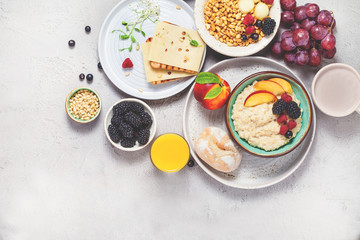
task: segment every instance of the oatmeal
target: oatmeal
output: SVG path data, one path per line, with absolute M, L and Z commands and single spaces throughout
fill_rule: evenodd
M 253 84 L 247 87 L 239 94 L 233 107 L 232 115 L 231 117 L 234 123 L 235 129 L 241 138 L 245 139 L 250 145 L 269 151 L 274 150 L 288 143 L 292 139 L 289 139 L 279 133 L 280 128 L 280 124 L 277 122 L 278 116 L 273 114 L 272 109 L 274 103 L 265 103 L 250 107 L 245 107 L 244 104 L 245 99 L 252 93 L 256 91 L 254 87 L 256 80 Z M 301 116 L 294 120 L 296 123 L 296 127 L 292 129 L 293 137 L 298 133 L 301 127 Z M 291 99 L 299 105 L 299 101 L 296 97 L 294 93 L 290 93 Z

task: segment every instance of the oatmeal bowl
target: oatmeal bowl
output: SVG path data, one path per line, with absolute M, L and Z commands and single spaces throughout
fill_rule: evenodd
M 313 110 L 310 101 L 309 94 L 302 84 L 293 78 L 280 72 L 265 71 L 256 73 L 245 78 L 234 88 L 229 98 L 226 111 L 226 124 L 229 131 L 234 140 L 245 150 L 254 155 L 265 157 L 278 157 L 287 154 L 296 148 L 303 140 L 309 131 L 312 121 Z

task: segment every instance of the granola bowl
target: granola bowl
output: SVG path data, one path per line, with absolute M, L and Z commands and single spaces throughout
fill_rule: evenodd
M 226 111 L 226 125 L 233 139 L 246 151 L 254 155 L 264 157 L 278 157 L 289 153 L 299 146 L 306 136 L 311 126 L 313 114 L 310 98 L 308 92 L 302 84 L 293 78 L 285 74 L 278 72 L 267 71 L 263 72 L 259 72 L 251 75 L 242 80 L 233 90 L 230 95 Z M 290 84 L 293 91 L 294 97 L 299 102 L 299 106 L 302 111 L 300 115 L 297 131 L 294 136 L 285 142 L 278 145 L 275 149 L 265 150 L 261 147 L 255 146 L 254 141 L 251 142 L 240 135 L 242 135 L 236 129 L 236 123 L 234 119 L 234 111 L 236 111 L 235 105 L 237 104 L 237 100 L 243 92 L 247 91 L 247 86 L 251 87 L 254 82 L 271 79 L 272 78 L 280 78 L 285 80 Z M 267 141 L 267 136 L 269 136 L 270 144 L 279 144 L 278 140 L 271 142 L 273 139 L 277 139 L 280 127 L 277 121 L 277 118 L 270 119 L 267 130 L 266 135 L 262 136 L 261 133 L 264 123 L 260 121 L 265 121 L 267 117 L 266 111 L 258 120 L 260 124 L 256 129 L 245 129 L 245 135 L 250 135 L 254 132 L 253 136 L 259 139 L 260 144 L 264 145 L 264 141 Z M 274 115 L 271 109 L 273 104 L 263 104 L 256 107 L 269 106 L 270 115 Z M 271 127 L 273 123 L 278 127 L 274 131 Z M 246 118 L 245 121 L 254 121 L 254 118 Z M 240 105 L 245 105 L 242 101 Z M 243 110 L 242 114 L 246 114 Z
M 241 19 L 247 14 L 242 14 L 242 16 L 234 17 L 232 13 L 224 14 L 219 14 L 216 12 L 227 12 L 227 8 L 236 13 L 237 3 L 240 0 L 220 0 L 224 7 L 219 7 L 215 10 L 211 10 L 205 9 L 208 2 L 211 2 L 215 0 L 196 0 L 194 8 L 194 18 L 196 27 L 200 35 L 206 44 L 214 50 L 224 55 L 235 57 L 247 56 L 255 54 L 265 48 L 272 40 L 276 34 L 280 25 L 281 13 L 280 0 L 274 0 L 267 16 L 276 21 L 275 27 L 272 33 L 266 36 L 260 36 L 260 40 L 252 41 L 249 36 L 247 41 L 241 41 L 241 35 L 245 28 Z M 227 22 L 234 22 L 233 32 L 226 35 L 233 35 L 229 38 L 225 35 L 219 34 L 220 38 L 216 39 L 210 32 L 212 28 L 211 23 L 216 24 L 212 27 L 220 27 L 215 31 L 222 32 L 226 32 L 231 24 Z M 228 7 L 228 3 L 236 4 L 236 7 Z M 263 1 L 264 0 L 259 0 L 258 3 Z M 214 14 L 213 18 L 209 17 Z M 223 40 L 219 41 L 221 37 Z

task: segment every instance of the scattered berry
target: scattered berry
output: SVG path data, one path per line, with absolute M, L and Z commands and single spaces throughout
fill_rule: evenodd
M 102 70 L 103 69 L 101 63 L 99 62 L 97 66 L 98 68 L 98 69 Z
M 291 102 L 287 104 L 286 109 L 286 111 L 290 118 L 296 119 L 301 116 L 301 111 L 298 105 L 293 101 L 291 101 Z
M 137 142 L 138 141 L 140 145 L 144 145 L 148 142 L 150 135 L 150 130 L 148 129 L 141 129 L 138 134 L 137 138 Z
M 122 64 L 122 67 L 125 68 L 132 68 L 133 66 L 133 64 L 131 60 L 129 59 L 131 58 L 126 58 Z
M 284 123 L 286 123 L 287 119 L 287 116 L 284 114 L 280 116 L 277 120 L 277 121 L 279 124 Z
M 266 4 L 270 4 L 269 5 L 273 4 L 274 0 L 264 0 L 262 1 Z
M 93 79 L 93 75 L 92 74 L 88 74 L 87 73 L 86 78 L 88 81 L 92 81 Z
M 79 79 L 84 80 L 85 78 L 84 72 L 83 74 L 82 72 L 79 76 Z
M 248 13 L 244 18 L 243 20 L 243 24 L 248 25 L 250 25 L 254 23 L 254 18 L 252 14 Z
M 139 128 L 142 124 L 140 116 L 139 116 L 133 112 L 129 112 L 124 115 L 124 120 L 128 123 L 133 127 L 135 128 Z
M 248 38 L 247 35 L 243 34 L 241 35 L 241 39 L 243 42 L 247 41 Z
M 262 21 L 260 20 L 256 20 L 255 24 L 254 25 L 259 28 L 263 27 L 262 26 Z
M 74 47 L 75 45 L 75 41 L 74 40 L 70 40 L 69 39 L 68 44 L 70 47 Z
M 284 124 L 280 126 L 280 132 L 278 132 L 282 135 L 286 135 L 285 134 L 289 129 L 287 125 Z
M 292 130 L 291 132 L 290 130 L 286 132 L 285 135 L 286 138 L 290 139 L 293 135 Z
M 266 35 L 268 35 L 272 34 L 276 25 L 276 24 L 275 20 L 270 18 L 266 18 L 263 22 L 262 32 Z
M 147 127 L 151 126 L 152 122 L 153 122 L 151 117 L 149 113 L 145 112 L 143 112 L 138 115 L 141 117 L 142 127 L 145 128 L 149 128 Z
M 287 125 L 289 130 L 290 130 L 294 129 L 297 125 L 297 124 L 294 120 L 290 120 Z
M 281 95 L 281 99 L 285 101 L 286 103 L 290 103 L 292 101 L 292 97 L 289 95 L 285 93 Z
M 280 115 L 283 113 L 286 108 L 286 102 L 282 99 L 280 99 L 274 103 L 272 109 L 273 114 Z
M 109 125 L 108 129 L 108 133 L 110 137 L 110 138 L 113 142 L 118 143 L 120 140 L 120 133 L 117 127 L 111 124 L 112 125 Z
M 136 139 L 134 138 L 123 138 L 120 143 L 121 145 L 122 146 L 126 148 L 130 148 L 134 146 L 136 142 Z
M 259 39 L 259 34 L 255 33 L 253 33 L 253 35 L 252 33 L 250 37 L 254 40 L 255 40 L 255 41 Z
M 132 126 L 127 123 L 123 121 L 122 121 L 119 126 L 119 130 L 124 137 L 126 138 L 130 138 L 134 137 L 134 132 Z
M 249 26 L 247 26 L 245 30 L 246 35 L 250 35 L 254 33 L 255 31 L 255 27 L 251 25 Z
M 190 159 L 187 164 L 189 168 L 190 167 L 193 167 L 194 165 L 194 160 Z
M 91 27 L 90 26 L 86 26 L 85 29 L 85 30 L 88 34 L 91 30 Z
M 129 110 L 133 112 L 138 114 L 142 112 L 144 112 L 144 106 L 141 104 L 137 102 L 130 102 L 129 105 Z
M 126 113 L 127 111 L 128 113 L 129 107 L 129 102 L 124 101 L 122 102 L 121 102 L 117 104 L 113 107 L 113 111 L 114 115 L 120 115 L 120 116 Z

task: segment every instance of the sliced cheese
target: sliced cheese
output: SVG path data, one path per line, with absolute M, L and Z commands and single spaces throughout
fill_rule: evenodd
M 164 22 L 158 22 L 155 31 L 153 39 L 151 43 L 151 48 L 149 54 L 149 60 L 160 63 L 197 72 L 201 69 L 200 68 L 205 48 L 205 44 L 202 40 L 197 31 Z M 198 42 L 199 46 L 195 47 L 195 46 L 190 45 L 190 40 L 192 39 Z
M 196 74 L 187 73 L 183 72 L 175 71 L 160 69 L 155 69 L 151 67 L 148 57 L 149 52 L 152 46 L 152 42 L 142 43 L 141 46 L 145 71 L 146 77 L 147 82 L 153 82 L 157 81 L 168 80 L 178 78 L 182 78 L 195 75 Z

